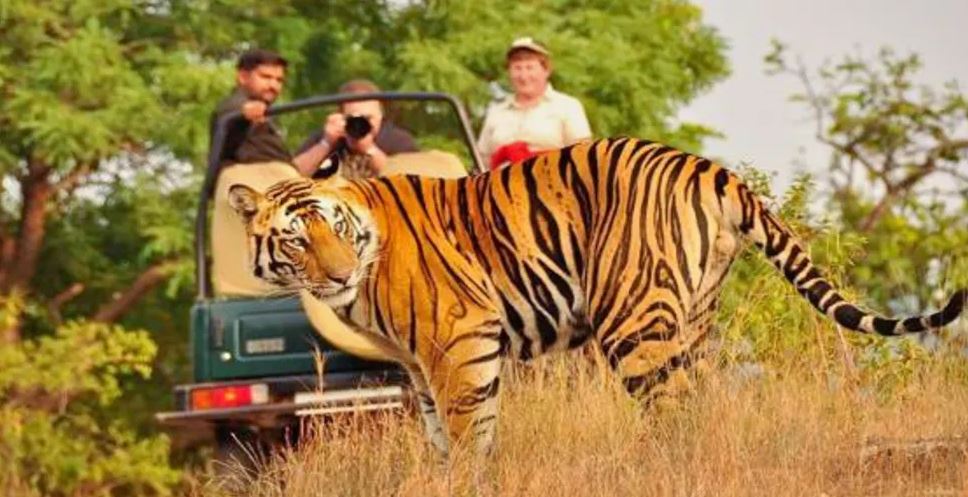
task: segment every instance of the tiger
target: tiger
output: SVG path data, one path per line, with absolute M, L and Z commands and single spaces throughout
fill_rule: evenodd
M 646 405 L 677 396 L 691 387 L 693 371 L 706 361 L 718 300 L 731 263 L 748 243 L 755 245 L 804 299 L 843 328 L 886 336 L 921 332 L 950 324 L 962 312 L 968 292 L 959 289 L 940 312 L 896 320 L 865 311 L 845 298 L 812 262 L 804 245 L 736 174 L 709 160 L 660 143 L 624 137 L 590 141 L 547 152 L 496 171 L 452 180 L 402 175 L 351 181 L 294 179 L 275 184 L 262 193 L 240 184 L 231 186 L 228 200 L 245 224 L 252 273 L 257 277 L 291 291 L 306 291 L 327 304 L 355 331 L 381 341 L 409 374 L 429 440 L 444 455 L 457 443 L 486 454 L 493 449 L 502 361 L 506 358 L 526 360 L 548 352 L 573 349 L 593 339 L 627 391 Z

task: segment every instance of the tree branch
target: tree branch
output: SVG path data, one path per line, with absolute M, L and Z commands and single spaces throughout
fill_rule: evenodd
M 79 283 L 75 283 L 55 296 L 48 302 L 47 307 L 52 323 L 56 326 L 60 325 L 62 322 L 62 317 L 60 310 L 62 306 L 82 293 L 85 288 L 83 284 Z
M 862 139 L 859 136 L 857 139 L 847 144 L 841 144 L 831 140 L 821 139 L 820 141 L 834 148 L 844 154 L 850 159 L 859 162 L 868 172 L 883 179 L 882 171 L 874 165 L 874 163 L 856 148 L 856 144 Z M 887 183 L 886 179 L 883 180 Z
M 806 94 L 807 101 L 814 111 L 814 118 L 816 123 L 815 136 L 822 140 L 823 138 L 825 125 L 824 116 L 824 111 L 825 107 L 821 97 L 815 90 L 807 70 L 806 65 L 799 56 L 797 59 L 797 66 L 793 73 L 801 82 L 804 86 Z
M 939 144 L 928 152 L 928 156 L 930 160 L 940 159 L 947 153 L 963 151 L 968 151 L 968 139 L 957 139 L 953 140 L 942 137 Z
M 93 171 L 92 165 L 88 163 L 81 163 L 76 166 L 67 174 L 63 177 L 55 184 L 54 189 L 69 194 L 79 185 L 81 181 Z
M 886 213 L 895 200 L 897 195 L 893 193 L 888 193 L 883 196 L 874 207 L 862 220 L 858 228 L 860 232 L 865 233 L 869 232 Z
M 905 195 L 912 188 L 922 179 L 937 170 L 936 162 L 932 156 L 927 161 L 916 170 L 897 183 L 891 184 L 885 179 L 887 186 L 887 190 L 884 195 L 871 212 L 867 214 L 860 224 L 859 229 L 862 232 L 869 232 L 880 219 L 887 213 L 888 209 L 898 197 Z
M 927 151 L 924 161 L 912 172 L 896 183 L 892 183 L 886 174 L 889 170 L 886 164 L 894 162 L 893 149 L 886 154 L 884 168 L 876 168 L 852 146 L 854 142 L 845 145 L 828 140 L 820 139 L 825 143 L 851 158 L 857 160 L 871 173 L 875 175 L 884 182 L 886 190 L 884 195 L 875 206 L 862 220 L 858 228 L 862 232 L 869 232 L 888 211 L 897 198 L 904 196 L 919 182 L 927 176 L 938 171 L 946 171 L 960 178 L 960 175 L 946 168 L 939 167 L 938 162 L 945 154 L 962 150 L 968 148 L 968 139 L 953 140 L 942 138 L 938 144 Z
M 175 263 L 171 261 L 163 261 L 154 264 L 141 273 L 129 287 L 123 291 L 118 293 L 115 298 L 101 306 L 92 319 L 96 321 L 107 322 L 115 322 L 131 309 L 133 305 L 158 285 L 168 279 L 175 268 Z

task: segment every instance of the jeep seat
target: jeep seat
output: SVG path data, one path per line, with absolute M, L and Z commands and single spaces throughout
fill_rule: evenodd
M 270 162 L 266 163 L 233 165 L 222 169 L 217 179 L 213 201 L 211 240 L 212 267 L 211 274 L 215 297 L 229 298 L 236 297 L 265 297 L 277 290 L 273 286 L 254 277 L 249 271 L 248 250 L 244 226 L 241 219 L 228 202 L 228 188 L 235 184 L 245 184 L 260 192 L 280 181 L 300 177 L 299 173 L 292 165 L 282 162 Z
M 444 178 L 455 178 L 467 176 L 467 169 L 456 155 L 438 150 L 430 150 L 426 151 L 405 153 L 389 156 L 382 175 L 408 174 L 431 177 Z

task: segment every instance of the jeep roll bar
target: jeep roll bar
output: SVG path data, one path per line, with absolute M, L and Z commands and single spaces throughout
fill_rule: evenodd
M 195 252 L 197 300 L 212 298 L 212 287 L 209 278 L 209 266 L 206 254 L 206 245 L 208 225 L 208 207 L 220 169 L 219 161 L 226 137 L 226 132 L 229 122 L 242 116 L 241 111 L 233 111 L 219 118 L 212 136 L 203 185 L 198 204 L 195 222 Z M 481 172 L 486 171 L 475 144 L 468 117 L 462 104 L 454 97 L 445 93 L 429 92 L 377 92 L 373 93 L 326 95 L 312 97 L 270 107 L 266 113 L 271 116 L 344 102 L 368 100 L 395 101 L 399 100 L 412 101 L 442 101 L 448 103 L 457 114 L 462 130 L 462 137 L 469 151 L 474 164 L 474 171 Z

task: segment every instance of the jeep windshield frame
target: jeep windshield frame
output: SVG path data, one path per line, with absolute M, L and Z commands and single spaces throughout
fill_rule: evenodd
M 457 116 L 460 124 L 462 137 L 474 164 L 471 174 L 486 171 L 476 146 L 467 113 L 460 101 L 451 95 L 437 92 L 376 92 L 371 93 L 320 95 L 281 104 L 270 107 L 266 113 L 270 116 L 279 115 L 346 102 L 369 100 L 394 101 L 435 101 L 448 103 Z M 197 300 L 205 300 L 213 298 L 207 252 L 208 212 L 209 205 L 220 169 L 219 160 L 224 143 L 229 122 L 242 117 L 241 111 L 234 111 L 224 115 L 217 121 L 210 145 L 205 175 L 198 203 L 195 222 L 195 264 Z

